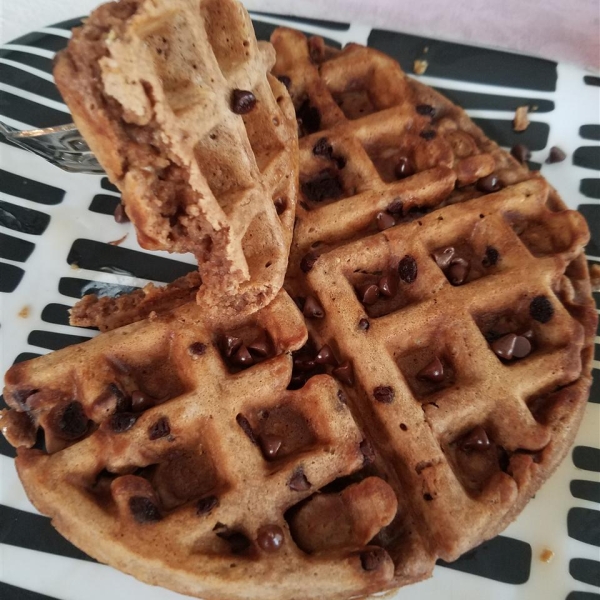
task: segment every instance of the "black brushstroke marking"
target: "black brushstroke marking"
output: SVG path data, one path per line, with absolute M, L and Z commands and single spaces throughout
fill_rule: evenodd
M 573 578 L 584 583 L 600 587 L 600 562 L 594 560 L 579 558 L 575 558 L 570 561 L 569 566 L 569 572 Z
M 18 286 L 24 274 L 24 270 L 16 266 L 6 263 L 0 262 L 0 293 L 12 293 Z
M 571 493 L 574 497 L 593 502 L 600 503 L 600 482 L 583 480 L 572 480 L 570 483 L 570 489 Z
M 51 26 L 52 28 L 69 30 L 69 31 L 75 27 L 78 27 L 82 25 L 82 19 L 85 17 L 79 17 L 77 18 L 70 19 Z
M 194 265 L 181 262 L 95 241 L 83 239 L 76 239 L 73 244 L 67 258 L 68 264 L 75 264 L 82 268 L 97 271 L 126 273 L 144 279 L 151 279 L 167 283 L 198 269 Z
M 600 170 L 600 146 L 584 146 L 576 149 L 573 155 L 573 164 L 585 168 L 597 170 Z
M 61 536 L 52 526 L 49 518 L 6 506 L 0 506 L 0 543 L 75 559 L 95 561 Z
M 587 592 L 570 592 L 565 600 L 600 600 L 600 594 L 598 594 Z
M 52 73 L 52 59 L 22 51 L 4 48 L 0 48 L 0 57 L 9 60 L 35 68 L 48 73 Z
M 504 110 L 513 112 L 520 106 L 528 105 L 530 107 L 538 107 L 529 116 L 533 116 L 537 113 L 547 113 L 554 110 L 555 106 L 553 101 L 531 97 L 527 98 L 510 96 L 505 96 L 457 90 L 435 87 L 435 89 L 456 104 L 466 109 Z
M 0 63 L 0 80 L 8 83 L 13 86 L 25 91 L 36 94 L 55 101 L 63 102 L 62 98 L 53 82 L 47 80 L 13 66 Z
M 0 257 L 6 259 L 12 260 L 20 262 L 24 262 L 29 258 L 35 247 L 34 243 L 2 233 L 0 233 Z
M 41 330 L 34 330 L 30 332 L 27 340 L 28 344 L 51 350 L 57 350 L 90 340 L 90 337 L 65 334 Z
M 101 187 L 106 190 L 114 192 L 118 194 L 120 194 L 120 192 L 118 188 L 110 182 L 110 181 L 107 177 L 103 177 L 101 180 Z
M 13 365 L 14 364 L 27 361 L 42 356 L 41 354 L 33 353 L 29 352 L 25 352 L 20 354 L 19 354 L 14 361 Z
M 537 171 L 541 169 L 541 163 L 539 163 L 531 161 L 527 161 L 527 164 L 530 171 Z
M 588 124 L 586 125 L 582 125 L 579 130 L 579 134 L 582 138 L 592 140 L 600 140 L 600 125 L 596 124 Z
M 41 204 L 48 205 L 55 205 L 62 202 L 65 195 L 65 191 L 59 188 L 14 174 L 10 172 L 0 169 L 0 191 L 7 194 L 15 196 Z
M 573 450 L 572 456 L 574 465 L 578 468 L 589 471 L 600 472 L 600 449 L 587 446 L 576 446 Z
M 600 86 L 600 77 L 594 76 L 584 76 L 584 82 L 586 85 L 599 86 Z
M 546 147 L 548 140 L 550 126 L 546 123 L 532 121 L 527 129 L 523 132 L 515 132 L 513 128 L 513 121 L 509 120 L 474 118 L 472 120 L 483 130 L 486 135 L 498 143 L 500 146 L 511 147 L 518 143 L 523 144 L 533 151 L 540 150 Z
M 93 212 L 108 215 L 114 215 L 114 211 L 121 201 L 119 197 L 103 194 L 98 194 L 94 196 L 88 210 Z
M 91 294 L 95 294 L 101 297 L 107 296 L 110 297 L 115 297 L 132 292 L 140 288 L 133 286 L 129 286 L 77 278 L 64 277 L 59 280 L 59 292 L 66 296 L 76 298 L 81 298 L 86 295 Z
M 600 199 L 600 179 L 590 178 L 586 178 L 581 180 L 579 191 L 587 197 L 594 199 Z
M 251 16 L 254 15 L 264 16 L 276 19 L 285 19 L 286 21 L 290 21 L 301 24 L 329 29 L 337 31 L 346 31 L 350 28 L 350 24 L 341 22 L 327 20 L 313 19 L 265 12 L 255 11 L 249 11 Z
M 567 518 L 568 535 L 572 538 L 584 543 L 596 546 L 600 546 L 600 511 L 586 508 L 574 507 L 569 510 Z
M 276 28 L 280 27 L 280 25 L 277 25 L 258 20 L 252 20 L 256 37 L 259 40 L 264 40 L 269 41 L 272 33 Z M 324 38 L 325 43 L 330 46 L 337 48 L 341 48 L 341 44 L 335 40 L 328 38 Z
M 72 122 L 72 118 L 70 114 L 49 107 L 13 94 L 5 91 L 0 94 L 0 115 L 14 119 L 28 125 L 32 128 L 44 128 L 67 124 Z
M 50 221 L 50 215 L 35 210 L 15 205 L 11 203 L 0 200 L 0 225 L 18 232 L 34 235 L 41 235 L 46 229 Z
M 41 315 L 41 319 L 46 322 L 56 324 L 69 326 L 69 311 L 71 307 L 67 305 L 55 303 L 52 303 L 45 306 Z
M 13 586 L 3 582 L 0 582 L 0 597 L 4 600 L 57 600 L 57 599 L 49 596 L 21 588 Z
M 588 224 L 591 236 L 585 251 L 587 255 L 600 256 L 600 205 L 586 204 L 578 205 L 578 209 L 585 218 Z
M 452 564 L 441 560 L 436 561 L 438 565 L 501 582 L 514 585 L 523 584 L 529 580 L 531 567 L 532 551 L 530 544 L 519 540 L 503 536 L 497 536 L 465 554 Z
M 56 35 L 43 32 L 32 32 L 9 42 L 12 44 L 35 47 L 56 52 L 66 47 L 69 39 Z
M 374 28 L 368 37 L 368 45 L 394 57 L 408 73 L 412 72 L 414 59 L 425 59 L 429 62 L 426 75 L 448 79 L 544 91 L 552 91 L 556 90 L 557 72 L 557 62 L 506 52 L 447 42 Z M 424 53 L 426 46 L 428 51 Z
M 589 402 L 596 403 L 600 403 L 600 370 L 596 369 L 592 369 L 592 384 L 589 398 Z M 600 329 L 600 322 L 598 326 Z

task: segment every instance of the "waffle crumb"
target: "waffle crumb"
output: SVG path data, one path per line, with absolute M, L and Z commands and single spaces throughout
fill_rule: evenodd
M 24 319 L 29 317 L 30 315 L 30 305 L 26 305 L 21 308 L 21 309 L 18 314 L 19 317 Z
M 513 129 L 518 132 L 525 131 L 528 127 L 530 123 L 528 116 L 527 117 L 529 108 L 526 104 L 525 106 L 521 106 L 516 109 L 515 116 L 513 122 Z
M 547 548 L 544 548 L 540 554 L 540 560 L 545 563 L 548 564 L 554 559 L 555 553 L 551 550 Z
M 413 68 L 413 72 L 418 75 L 423 75 L 426 71 L 428 67 L 428 61 L 419 59 L 418 59 L 414 61 Z

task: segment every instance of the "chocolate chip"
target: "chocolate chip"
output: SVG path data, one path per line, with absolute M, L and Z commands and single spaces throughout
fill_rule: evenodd
M 417 378 L 421 380 L 425 380 L 437 383 L 443 381 L 444 377 L 444 370 L 443 365 L 440 359 L 436 356 L 433 360 L 417 373 Z
M 162 517 L 158 508 L 154 502 L 148 498 L 143 496 L 132 496 L 129 500 L 129 508 L 134 518 L 138 523 L 142 524 L 159 521 Z
M 67 404 L 60 412 L 56 422 L 57 430 L 57 435 L 63 439 L 68 440 L 76 440 L 85 434 L 88 429 L 88 419 L 84 411 L 83 405 L 79 401 L 74 401 Z
M 359 300 L 365 305 L 372 305 L 378 300 L 379 296 L 379 287 L 375 284 L 363 284 L 356 289 Z
M 139 390 L 134 390 L 131 395 L 131 405 L 133 412 L 141 412 L 151 408 L 157 404 L 157 400 L 151 396 Z
M 383 231 L 392 227 L 396 224 L 394 217 L 388 213 L 381 211 L 376 216 L 376 221 L 379 231 Z
M 381 277 L 378 283 L 378 287 L 380 294 L 386 297 L 392 297 L 396 295 L 398 283 L 396 278 L 390 275 L 386 275 Z
M 565 161 L 567 155 L 564 151 L 556 146 L 552 146 L 550 150 L 549 155 L 545 162 L 549 164 Z
M 394 169 L 394 174 L 397 179 L 403 179 L 412 175 L 416 172 L 407 157 L 401 157 L 398 161 Z
M 347 162 L 345 157 L 344 157 L 340 155 L 335 155 L 331 157 L 335 162 L 338 169 L 343 169 L 346 165 Z
M 287 203 L 286 199 L 282 197 L 278 197 L 274 202 L 274 204 L 277 214 L 280 215 L 285 211 L 287 207 Z
M 218 531 L 216 531 L 216 535 L 228 543 L 233 554 L 241 554 L 250 548 L 251 544 L 250 540 L 243 532 L 230 530 L 225 526 Z
M 296 115 L 300 122 L 303 130 L 307 134 L 311 134 L 319 131 L 321 124 L 321 118 L 319 110 L 311 105 L 309 100 L 307 98 L 296 111 Z
M 115 404 L 116 412 L 127 412 L 131 411 L 132 407 L 132 403 L 131 398 L 122 391 L 119 386 L 114 383 L 110 383 L 107 389 L 107 393 L 115 398 Z
M 533 340 L 534 334 L 532 330 L 530 329 L 526 331 L 521 335 L 531 342 Z
M 342 184 L 336 171 L 332 169 L 324 169 L 311 179 L 301 184 L 301 190 L 304 196 L 309 200 L 313 202 L 320 203 L 327 199 L 331 199 L 335 200 L 340 198 L 344 192 Z
M 401 217 L 403 213 L 403 202 L 397 198 L 391 202 L 388 206 L 386 210 L 388 212 L 396 217 Z
M 332 375 L 337 378 L 341 382 L 351 386 L 354 384 L 354 377 L 352 367 L 349 361 L 344 361 L 337 367 L 332 370 Z
M 305 317 L 310 318 L 319 318 L 319 319 L 324 317 L 324 312 L 323 308 L 317 300 L 312 296 L 308 296 L 305 301 L 304 306 L 302 311 Z
M 229 358 L 241 347 L 243 343 L 242 339 L 234 336 L 228 335 L 224 335 L 222 342 L 222 347 L 225 357 Z
M 368 319 L 366 318 L 361 318 L 359 321 L 358 325 L 359 329 L 364 330 L 368 330 L 370 326 L 370 323 Z
M 428 141 L 434 139 L 437 135 L 435 130 L 424 130 L 426 131 L 422 131 L 419 135 L 424 139 Z
M 553 316 L 554 312 L 554 309 L 549 299 L 545 296 L 541 295 L 536 297 L 531 301 L 529 309 L 530 315 L 533 319 L 543 324 L 549 322 Z
M 237 89 L 232 91 L 231 104 L 231 110 L 236 114 L 241 115 L 246 114 L 253 110 L 256 105 L 257 99 L 251 91 Z
M 161 438 L 166 436 L 170 434 L 170 427 L 169 422 L 167 417 L 162 417 L 157 421 L 148 429 L 148 433 L 149 439 L 153 441 Z
M 491 174 L 478 180 L 476 186 L 479 191 L 486 193 L 490 193 L 498 191 L 502 188 L 502 184 L 496 174 Z
M 289 488 L 293 491 L 305 491 L 310 489 L 311 485 L 303 471 L 302 467 L 298 467 L 294 472 L 291 477 L 288 483 Z
M 209 514 L 214 508 L 218 506 L 219 502 L 218 498 L 214 494 L 206 497 L 202 498 L 197 502 L 196 509 L 196 515 L 205 515 Z
M 109 418 L 108 423 L 108 428 L 115 433 L 123 433 L 131 429 L 138 419 L 138 415 L 130 413 L 116 413 Z
M 497 249 L 491 246 L 487 246 L 485 253 L 485 257 L 482 260 L 482 265 L 487 268 L 496 265 L 500 257 L 500 255 Z
M 360 559 L 362 568 L 366 571 L 373 571 L 379 569 L 385 561 L 387 554 L 384 549 L 378 548 L 364 551 L 360 553 Z
M 114 211 L 114 221 L 120 224 L 125 223 L 130 221 L 125 211 L 124 205 L 120 202 L 116 207 Z
M 314 362 L 318 364 L 327 364 L 337 366 L 338 363 L 329 345 L 324 345 L 319 351 L 315 357 Z
M 337 395 L 339 400 L 342 404 L 347 405 L 347 399 L 345 394 L 340 388 L 337 392 Z
M 511 155 L 522 164 L 531 158 L 531 152 L 528 147 L 523 144 L 517 144 L 511 148 Z
M 247 347 L 252 355 L 260 358 L 264 358 L 271 354 L 271 344 L 266 331 L 262 331 L 254 341 L 250 343 Z
M 315 368 L 316 364 L 314 360 L 309 360 L 298 358 L 294 358 L 294 369 L 305 372 L 309 371 Z
M 279 451 L 281 447 L 283 440 L 281 436 L 270 434 L 262 434 L 259 439 L 262 451 L 266 458 L 271 459 L 275 457 Z
M 451 263 L 447 270 L 447 275 L 448 279 L 452 285 L 458 286 L 463 284 L 467 278 L 469 271 L 469 262 L 462 258 L 454 258 Z
M 240 413 L 236 417 L 236 421 L 240 427 L 249 439 L 254 445 L 258 445 L 257 440 L 251 425 L 247 418 Z
M 291 80 L 288 76 L 284 75 L 281 75 L 276 77 L 289 91 L 291 84 Z
M 188 352 L 192 359 L 196 359 L 201 356 L 205 354 L 207 348 L 206 344 L 199 342 L 193 342 L 188 348 Z
M 363 465 L 365 466 L 369 465 L 373 463 L 375 459 L 375 452 L 373 447 L 371 443 L 367 439 L 363 439 L 359 446 L 360 450 L 363 455 Z
M 300 268 L 304 273 L 308 273 L 312 269 L 318 258 L 319 257 L 315 254 L 309 251 L 302 259 L 300 263 Z
M 431 105 L 427 104 L 421 104 L 416 106 L 416 110 L 418 114 L 425 116 L 427 116 L 434 117 L 436 112 L 435 108 Z
M 491 346 L 492 349 L 498 357 L 507 360 L 511 360 L 513 357 L 514 350 L 517 337 L 515 333 L 510 333 L 503 336 L 492 343 Z
M 392 387 L 388 386 L 377 386 L 373 391 L 373 395 L 376 400 L 381 403 L 386 404 L 390 404 L 394 401 L 395 393 Z
M 482 426 L 477 426 L 463 437 L 460 443 L 461 450 L 468 452 L 473 451 L 480 451 L 488 449 L 491 444 L 486 432 Z
M 254 360 L 247 347 L 243 343 L 236 352 L 232 356 L 230 360 L 233 365 L 241 367 L 248 367 L 254 365 Z
M 333 149 L 326 137 L 320 137 L 313 148 L 313 154 L 316 156 L 322 156 L 327 158 L 331 158 L 333 153 Z
M 279 550 L 283 544 L 284 540 L 283 531 L 278 525 L 264 525 L 259 528 L 257 532 L 257 544 L 264 552 L 275 552 Z
M 524 336 L 517 336 L 515 342 L 513 352 L 513 358 L 523 358 L 527 356 L 531 353 L 532 347 L 530 341 Z
M 445 270 L 450 264 L 456 253 L 455 248 L 451 246 L 445 248 L 434 251 L 432 255 L 436 263 L 440 269 Z
M 401 280 L 408 284 L 412 283 L 416 280 L 418 272 L 416 260 L 412 256 L 407 255 L 401 259 L 398 265 L 398 272 Z

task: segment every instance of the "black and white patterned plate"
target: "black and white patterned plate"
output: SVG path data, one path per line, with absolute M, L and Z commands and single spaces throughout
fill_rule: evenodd
M 87 292 L 114 295 L 144 285 L 147 281 L 168 282 L 195 268 L 191 257 L 146 252 L 138 246 L 130 225 L 115 224 L 112 214 L 119 199 L 118 191 L 102 176 L 67 174 L 0 138 L 0 367 L 4 372 L 11 364 L 93 337 L 94 331 L 68 326 L 68 308 Z M 536 58 L 451 43 L 350 24 L 283 17 L 253 13 L 257 37 L 267 39 L 276 25 L 283 24 L 326 37 L 329 43 L 340 46 L 350 41 L 371 45 L 397 58 L 408 72 L 415 59 L 427 59 L 428 69 L 421 79 L 464 107 L 488 135 L 507 148 L 520 141 L 533 150 L 532 168 L 540 168 L 570 207 L 579 209 L 587 219 L 593 236 L 586 251 L 590 261 L 600 262 L 600 78 L 574 67 Z M 584 421 L 572 452 L 516 521 L 502 535 L 472 551 L 452 565 L 440 564 L 431 580 L 402 590 L 397 597 L 406 600 L 449 598 L 503 600 L 600 600 L 600 340 L 597 336 L 593 388 Z M 47 518 L 39 515 L 24 495 L 13 464 L 14 450 L 0 437 L 0 598 L 7 600 L 125 600 L 142 597 L 146 600 L 165 600 L 183 597 L 145 584 L 90 559 L 55 532 Z M 66 43 L 78 19 L 30 33 L 0 48 L 0 120 L 20 129 L 58 125 L 72 121 L 51 76 L 52 58 Z M 521 134 L 512 130 L 514 108 L 526 104 L 533 108 L 530 127 Z M 568 153 L 566 162 L 550 165 L 542 164 L 554 144 Z M 554 555 L 548 563 L 539 557 L 546 549 Z M 109 244 L 127 234 L 121 246 Z

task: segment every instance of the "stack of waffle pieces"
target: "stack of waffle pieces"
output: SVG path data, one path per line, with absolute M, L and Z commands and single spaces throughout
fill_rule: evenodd
M 393 59 L 353 43 L 338 51 L 288 28 L 274 31 L 271 45 L 257 44 L 246 13 L 234 0 L 176 1 L 123 0 L 95 11 L 56 63 L 56 79 L 80 129 L 122 194 L 125 207 L 145 247 L 195 252 L 200 271 L 164 288 L 151 288 L 115 299 L 87 297 L 72 310 L 73 324 L 99 327 L 104 333 L 92 340 L 10 368 L 3 396 L 12 408 L 1 416 L 2 432 L 18 450 L 17 469 L 30 499 L 66 537 L 94 557 L 150 583 L 202 598 L 312 599 L 358 597 L 412 583 L 430 576 L 437 558 L 451 561 L 508 526 L 558 465 L 574 439 L 587 400 L 596 320 L 583 250 L 589 236 L 583 217 L 567 208 L 546 181 L 487 139 L 462 111 L 436 92 L 408 78 Z

